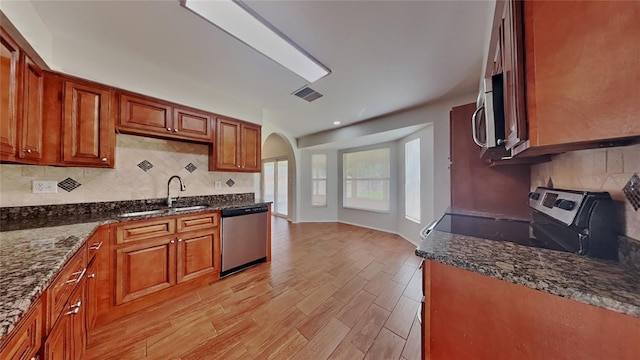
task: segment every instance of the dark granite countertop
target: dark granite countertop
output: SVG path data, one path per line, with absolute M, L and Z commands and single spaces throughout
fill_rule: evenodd
M 16 216 L 11 219 L 4 218 L 1 224 L 0 241 L 0 340 L 8 334 L 66 263 L 94 232 L 99 225 L 166 216 L 179 215 L 209 211 L 268 204 L 264 202 L 258 202 L 248 198 L 236 198 L 228 201 L 210 203 L 204 208 L 182 212 L 168 211 L 153 215 L 130 217 L 119 217 L 124 212 L 151 210 L 147 208 L 120 208 L 94 213 L 82 213 L 72 216 L 58 213 L 47 217 L 31 217 L 32 212 L 42 209 L 19 209 L 24 217 Z M 106 206 L 101 203 L 95 203 L 95 207 Z M 2 208 L 3 212 L 9 208 Z
M 588 258 L 574 254 L 545 249 L 524 246 L 504 241 L 496 241 L 437 231 L 432 231 L 415 251 L 416 255 L 431 260 L 534 289 L 636 317 L 640 317 L 640 272 L 616 262 Z

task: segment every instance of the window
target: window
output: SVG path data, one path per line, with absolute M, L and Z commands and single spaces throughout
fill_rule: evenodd
M 418 138 L 405 143 L 405 218 L 415 222 L 420 223 L 421 212 L 420 207 L 420 139 Z
M 390 211 L 390 148 L 379 149 L 347 153 L 343 153 L 343 206 L 350 208 L 386 212 Z
M 327 204 L 326 190 L 327 182 L 327 154 L 312 154 L 311 165 L 312 163 L 312 193 L 311 206 L 326 206 Z

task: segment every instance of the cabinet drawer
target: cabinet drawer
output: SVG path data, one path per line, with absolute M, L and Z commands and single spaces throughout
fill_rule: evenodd
M 219 222 L 219 212 L 213 212 L 215 213 L 200 214 L 188 216 L 183 216 L 177 219 L 178 222 L 177 227 L 178 232 L 192 231 L 206 229 L 210 228 L 217 227 Z
M 14 334 L 6 340 L 4 344 L 0 344 L 0 358 L 8 360 L 24 360 L 31 359 L 39 351 L 41 344 L 42 334 L 43 308 L 42 304 L 39 300 L 31 309 L 29 314 L 21 320 L 19 325 L 10 333 Z
M 66 265 L 61 272 L 47 290 L 47 316 L 48 320 L 47 325 L 49 327 L 53 325 L 63 309 L 73 291 L 85 275 L 87 262 L 86 253 L 86 246 L 83 246 Z
M 164 218 L 166 219 L 137 221 L 118 226 L 116 232 L 116 243 L 119 244 L 153 238 L 170 235 L 175 232 L 175 218 Z

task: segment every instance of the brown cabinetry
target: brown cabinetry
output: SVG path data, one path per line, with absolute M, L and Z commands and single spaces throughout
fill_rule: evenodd
M 27 315 L 21 320 L 19 326 L 12 331 L 12 335 L 0 344 L 0 353 L 5 360 L 28 360 L 34 358 L 41 346 L 41 342 L 43 334 L 43 307 L 42 302 L 38 301 L 31 309 Z
M 44 345 L 44 360 L 74 360 L 82 358 L 86 346 L 85 313 L 85 295 L 84 282 L 82 281 L 75 289 L 72 293 L 58 320 L 51 330 Z
M 1 89 L 0 104 L 0 160 L 5 161 L 33 164 L 38 163 L 42 156 L 43 147 L 42 135 L 43 121 L 42 117 L 43 105 L 43 72 L 29 57 L 25 55 L 4 30 L 0 31 L 0 51 L 1 55 L 0 72 Z
M 217 117 L 216 140 L 215 144 L 210 147 L 209 170 L 214 171 L 261 172 L 261 128 L 260 126 L 228 118 Z
M 156 293 L 180 283 L 206 275 L 219 272 L 220 248 L 218 222 L 219 212 L 149 220 L 141 220 L 118 226 L 116 230 L 115 267 L 115 304 L 120 305 Z
M 111 115 L 111 99 L 113 95 L 111 90 L 94 85 L 71 81 L 65 81 L 64 88 L 63 123 L 63 150 L 62 159 L 64 164 L 71 165 L 99 167 L 114 167 L 115 135 L 113 125 L 113 119 Z
M 560 359 L 564 358 L 587 359 L 637 359 L 640 352 L 640 344 L 637 340 L 640 329 L 640 319 L 529 288 L 432 261 L 425 261 L 423 277 L 425 316 L 422 326 L 424 359 Z
M 169 103 L 154 99 L 126 94 L 120 94 L 120 111 L 118 125 L 118 129 L 124 132 L 135 134 L 161 137 L 166 138 L 190 140 L 211 143 L 213 138 L 213 132 L 212 115 L 204 112 L 182 108 Z

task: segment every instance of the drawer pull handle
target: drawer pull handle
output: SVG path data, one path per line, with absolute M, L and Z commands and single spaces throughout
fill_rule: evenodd
M 69 306 L 70 309 L 78 308 L 80 307 L 82 303 L 80 299 L 78 302 Z
M 66 283 L 79 283 L 85 274 L 87 269 L 85 268 L 78 272 L 72 273 L 72 275 L 78 275 L 77 279 L 67 280 Z
M 72 310 L 64 314 L 67 315 L 73 315 L 77 314 L 80 310 L 80 307 L 77 307 Z
M 91 278 L 95 278 L 95 273 L 91 273 L 93 274 L 90 274 L 86 277 Z
M 96 250 L 100 249 L 103 243 L 102 240 L 101 242 L 92 244 L 89 248 L 89 250 Z

